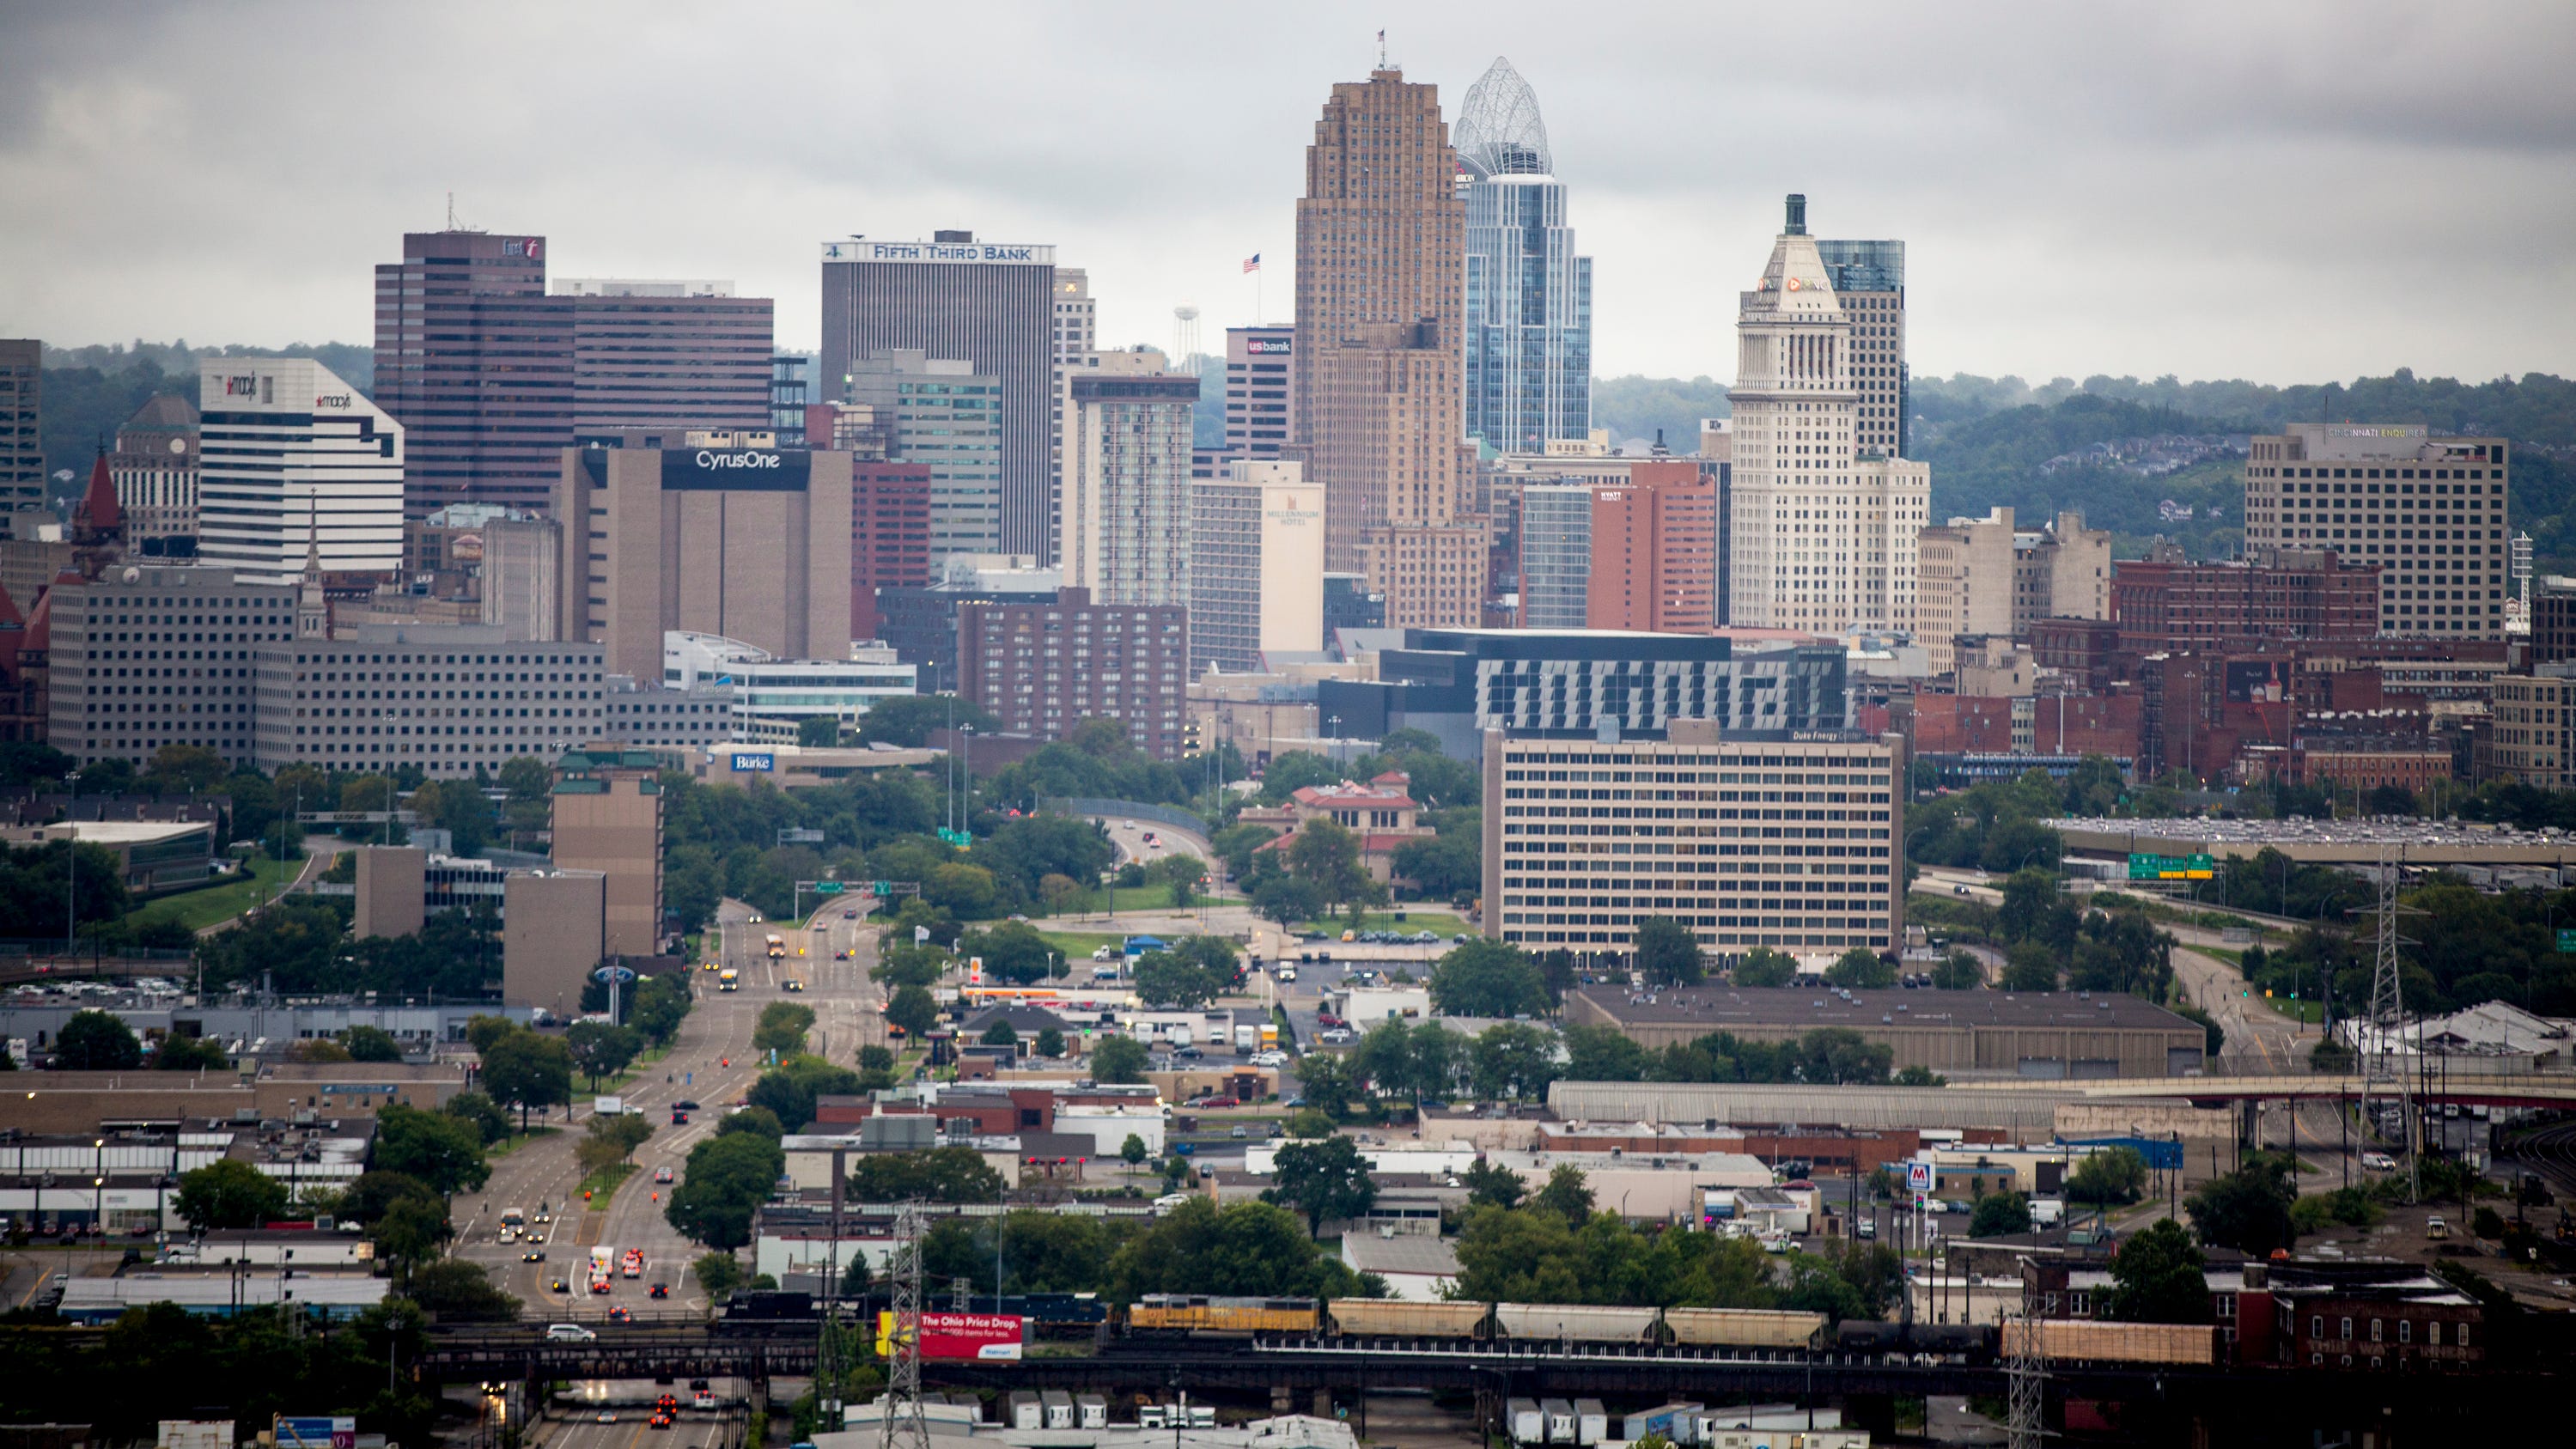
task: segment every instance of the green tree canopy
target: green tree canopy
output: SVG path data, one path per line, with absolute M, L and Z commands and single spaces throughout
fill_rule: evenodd
M 1544 978 L 1536 962 L 1517 946 L 1486 938 L 1476 938 L 1448 950 L 1434 965 L 1427 985 L 1432 1002 L 1443 1014 L 1508 1018 L 1516 1016 L 1545 1014 L 1549 1004 Z
M 2145 1189 L 2149 1168 L 2143 1156 L 2132 1148 L 2114 1147 L 2086 1153 L 2067 1177 L 2064 1190 L 2068 1201 L 2096 1205 L 2119 1205 L 2137 1201 Z
M 1134 1084 L 1144 1082 L 1150 1055 L 1144 1045 L 1127 1036 L 1114 1035 L 1101 1038 L 1093 1047 L 1089 1060 L 1092 1078 L 1100 1084 Z
M 2235 1171 L 2214 1179 L 2184 1199 L 2184 1211 L 2202 1242 L 2232 1248 L 2258 1258 L 2295 1243 L 2295 1230 L 2288 1212 L 2297 1195 L 2288 1164 L 2281 1157 L 2258 1153 Z
M 2203 1271 L 2204 1255 L 2179 1224 L 2167 1217 L 2130 1235 L 2121 1242 L 2112 1262 L 2113 1287 L 2106 1304 L 2107 1317 L 2126 1321 L 2194 1324 L 2211 1322 L 2212 1306 Z
M 916 1197 L 931 1201 L 949 1203 L 994 1201 L 1004 1185 L 1002 1177 L 970 1147 L 941 1147 L 922 1151 L 869 1154 L 851 1161 L 847 1170 L 847 1191 L 863 1201 L 896 1202 Z
M 1358 1296 L 1358 1277 L 1314 1241 L 1294 1213 L 1267 1202 L 1239 1202 L 1220 1208 L 1211 1200 L 1196 1196 L 1125 1241 L 1112 1256 L 1107 1272 L 1106 1291 L 1117 1301 L 1132 1302 L 1148 1292 L 1316 1297 Z
M 1290 1142 L 1277 1149 L 1273 1186 L 1262 1193 L 1263 1200 L 1297 1210 L 1305 1216 L 1310 1234 L 1318 1231 L 1327 1218 L 1352 1218 L 1366 1212 L 1375 1202 L 1376 1187 L 1353 1139 L 1336 1135 L 1314 1142 Z
M 341 1037 L 342 1044 L 347 1050 L 351 1060 L 360 1062 L 393 1063 L 403 1061 L 403 1047 L 393 1036 L 377 1027 L 361 1024 L 349 1028 Z
M 129 1070 L 141 1065 L 141 1043 L 134 1033 L 120 1018 L 102 1010 L 80 1010 L 67 1019 L 55 1036 L 55 1054 L 64 1070 Z
M 1985 1194 L 1977 1199 L 1971 1217 L 1969 1234 L 1973 1239 L 2014 1235 L 2031 1231 L 2032 1219 L 2027 1197 L 2024 1193 L 2007 1191 Z
M 1637 970 L 1643 974 L 1649 986 L 1660 988 L 1702 982 L 1706 973 L 1700 945 L 1688 926 L 1671 917 L 1653 916 L 1638 920 L 1634 929 L 1634 957 Z
M 196 1230 L 255 1228 L 282 1217 L 288 1204 L 288 1184 L 261 1172 L 249 1163 L 227 1157 L 181 1175 L 173 1201 L 174 1209 Z
M 396 1104 L 379 1108 L 372 1166 L 380 1170 L 397 1173 L 422 1181 L 443 1194 L 482 1188 L 490 1175 L 480 1132 L 473 1124 L 441 1112 Z
M 749 1243 L 753 1216 L 759 1205 L 768 1199 L 784 1166 L 784 1154 L 777 1142 L 752 1132 L 721 1133 L 700 1141 L 691 1150 L 680 1182 L 666 1199 L 665 1216 L 672 1226 L 693 1240 L 712 1248 L 731 1251 Z

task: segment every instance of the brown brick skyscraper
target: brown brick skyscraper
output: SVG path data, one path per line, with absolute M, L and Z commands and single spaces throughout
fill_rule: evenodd
M 1366 82 L 1335 85 L 1307 154 L 1307 189 L 1298 206 L 1296 449 L 1326 493 L 1327 569 L 1363 572 L 1386 599 L 1389 626 L 1465 627 L 1477 624 L 1484 583 L 1485 521 L 1469 513 L 1458 459 L 1464 430 L 1460 348 L 1463 275 L 1463 208 L 1455 193 L 1456 157 L 1433 86 L 1406 82 L 1399 70 L 1379 69 Z

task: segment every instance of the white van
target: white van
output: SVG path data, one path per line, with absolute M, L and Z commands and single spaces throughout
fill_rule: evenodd
M 557 1323 L 549 1326 L 546 1337 L 549 1342 L 584 1342 L 595 1341 L 598 1336 L 595 1331 L 577 1324 Z
M 2366 1170 L 2385 1171 L 2392 1171 L 2396 1164 L 2389 1154 L 2375 1151 L 2367 1151 L 2361 1154 L 2361 1164 Z

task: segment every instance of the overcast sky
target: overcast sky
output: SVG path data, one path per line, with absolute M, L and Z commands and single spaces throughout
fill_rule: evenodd
M 1537 91 L 1593 275 L 1598 372 L 1730 376 L 1736 294 L 1759 274 L 1787 191 L 1806 192 L 1816 233 L 1908 242 L 1912 360 L 1917 372 L 2236 377 L 2285 383 L 2414 369 L 2470 377 L 2576 370 L 2576 15 L 2568 3 L 1989 5 L 1454 4 L 760 4 L 89 4 L 0 0 L 0 332 L 68 344 L 182 336 L 192 342 L 370 341 L 371 265 L 397 258 L 401 232 L 441 225 L 449 191 L 465 225 L 548 236 L 553 275 L 728 278 L 777 300 L 780 344 L 816 345 L 820 239 L 926 238 L 935 227 L 1058 246 L 1060 263 L 1088 267 L 1106 342 L 1171 345 L 1176 304 L 1200 306 L 1205 338 L 1256 316 L 1243 258 L 1260 253 L 1263 312 L 1288 317 L 1303 151 L 1331 83 L 1366 78 L 1379 26 L 1407 76 L 1437 83 L 1449 115 L 1495 55 L 1508 56 Z

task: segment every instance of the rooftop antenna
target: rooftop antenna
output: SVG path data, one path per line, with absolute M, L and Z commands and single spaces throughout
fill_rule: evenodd
M 1378 62 L 1377 69 L 1384 71 L 1387 67 L 1386 31 L 1382 29 L 1377 32 L 1378 52 Z

